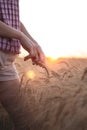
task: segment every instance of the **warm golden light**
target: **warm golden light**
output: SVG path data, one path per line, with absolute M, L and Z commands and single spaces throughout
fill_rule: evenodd
M 52 63 L 57 61 L 58 58 L 48 57 L 47 56 L 47 60 L 48 62 L 52 62 Z
M 81 0 L 55 0 L 55 2 L 52 0 L 42 0 L 44 1 L 38 0 L 34 1 L 34 0 L 25 1 L 27 2 L 21 0 L 20 3 L 20 16 L 21 20 L 24 24 L 29 32 L 32 36 L 39 44 L 42 48 L 46 56 L 55 57 L 53 58 L 68 57 L 87 57 L 87 18 L 85 17 L 86 15 L 87 9 L 86 5 L 86 0 L 84 0 L 84 2 Z M 21 52 L 25 53 L 24 51 Z M 25 13 L 28 12 L 30 13 Z M 45 7 L 45 11 L 44 9 Z M 37 17 L 37 21 L 36 19 Z M 38 30 L 38 34 L 37 32 Z
M 34 79 L 35 75 L 34 71 L 33 70 L 29 70 L 26 74 L 28 78 L 33 79 Z
M 47 58 L 50 62 L 55 62 L 58 58 L 65 57 L 82 57 L 85 56 L 83 57 L 87 56 L 85 52 L 86 51 L 86 47 L 84 53 L 82 53 L 81 48 L 84 48 L 82 46 L 80 47 L 77 43 L 75 47 L 72 46 L 71 49 L 68 44 L 67 47 L 65 43 L 63 46 L 63 49 L 60 44 L 59 46 L 58 44 L 59 48 L 56 50 L 57 49 L 53 50 L 54 49 L 50 48 L 51 49 L 49 54 L 46 54 L 49 52 L 44 51 Z M 26 51 L 22 48 L 21 51 L 21 55 L 20 53 L 19 57 L 23 57 L 22 58 L 26 56 L 27 54 L 28 56 L 28 52 Z M 60 49 L 61 47 L 62 49 Z

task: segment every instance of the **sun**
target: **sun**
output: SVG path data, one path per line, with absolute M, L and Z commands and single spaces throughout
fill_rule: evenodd
M 44 52 L 46 55 L 46 57 L 56 58 L 63 57 L 82 57 L 86 56 L 87 58 L 87 18 L 85 17 L 86 15 L 87 9 L 86 4 L 86 0 L 84 2 L 79 0 L 76 1 L 76 0 L 71 1 L 67 0 L 68 1 L 55 0 L 55 3 L 54 1 L 46 0 L 43 1 L 39 0 L 35 1 L 33 0 L 25 1 L 27 2 L 21 0 L 20 3 L 20 18 L 33 38 L 37 41 L 44 51 Z M 44 9 L 45 7 L 45 11 Z
M 50 51 L 44 50 L 46 58 L 48 58 L 50 62 L 54 62 L 59 58 L 60 58 L 64 57 L 62 58 L 67 57 L 79 57 L 83 56 L 80 50 L 82 49 L 78 47 L 80 46 L 79 45 L 77 42 L 77 46 L 73 46 L 73 44 L 70 48 L 70 46 L 68 43 L 66 44 L 63 45 L 63 43 L 61 47 L 61 45 L 57 45 L 59 46 L 55 48 L 54 49 L 50 47 Z M 26 56 L 27 54 L 28 56 L 28 52 L 26 51 L 22 48 L 21 49 L 21 55 L 20 53 L 19 57 L 23 57 L 22 58 Z

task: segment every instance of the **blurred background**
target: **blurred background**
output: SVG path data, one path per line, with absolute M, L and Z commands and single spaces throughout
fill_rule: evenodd
M 83 57 L 87 57 L 87 7 L 86 0 L 62 0 L 20 0 L 20 18 L 28 30 L 31 35 L 36 39 L 43 49 L 46 55 L 47 56 L 57 58 L 57 57 L 68 56 Z M 21 52 L 25 53 L 24 51 Z

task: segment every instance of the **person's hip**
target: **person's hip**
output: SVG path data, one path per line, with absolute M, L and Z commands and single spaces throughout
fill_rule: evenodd
M 0 50 L 0 81 L 4 81 L 11 80 L 19 78 L 17 72 L 17 71 L 14 65 L 14 62 L 18 55 L 16 54 L 6 53 Z

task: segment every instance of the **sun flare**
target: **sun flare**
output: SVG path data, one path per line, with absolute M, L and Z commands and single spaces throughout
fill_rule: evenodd
M 26 74 L 29 79 L 34 79 L 35 77 L 35 72 L 33 70 L 29 70 Z

